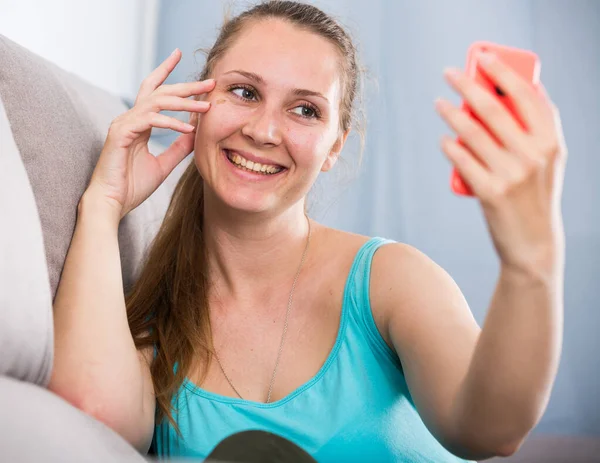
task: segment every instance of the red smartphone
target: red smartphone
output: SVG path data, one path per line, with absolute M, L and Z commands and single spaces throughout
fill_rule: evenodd
M 524 129 L 525 127 L 516 110 L 514 104 L 508 96 L 489 79 L 478 65 L 478 56 L 483 51 L 491 52 L 503 62 L 508 65 L 535 88 L 539 88 L 541 66 L 539 58 L 534 52 L 528 50 L 506 46 L 485 41 L 477 41 L 470 46 L 467 53 L 465 73 L 473 78 L 497 98 L 504 105 Z M 465 196 L 474 196 L 472 189 L 464 180 L 454 166 L 451 175 L 451 189 L 455 194 Z M 461 109 L 469 114 L 473 118 L 485 126 L 463 99 Z M 463 141 L 458 137 L 457 142 L 470 151 Z

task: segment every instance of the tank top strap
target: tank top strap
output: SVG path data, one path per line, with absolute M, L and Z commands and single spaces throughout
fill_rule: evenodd
M 395 241 L 379 237 L 371 237 L 358 251 L 349 274 L 344 303 L 350 317 L 364 336 L 370 347 L 386 357 L 401 368 L 398 356 L 387 344 L 382 337 L 376 325 L 371 308 L 370 297 L 370 284 L 372 260 L 376 251 L 383 245 L 396 242 Z

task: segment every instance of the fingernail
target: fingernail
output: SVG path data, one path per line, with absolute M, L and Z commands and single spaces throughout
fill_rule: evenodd
M 444 99 L 440 98 L 436 98 L 434 101 L 434 105 L 436 109 L 436 110 L 440 111 L 445 109 L 448 105 L 448 104 Z
M 176 55 L 179 49 L 177 48 L 171 53 L 171 57 L 172 56 Z
M 440 141 L 440 145 L 444 146 L 445 145 L 451 141 L 453 141 L 453 137 L 452 139 L 449 135 L 444 134 L 441 138 Z
M 446 77 L 455 78 L 459 76 L 460 72 L 458 69 L 454 68 L 445 68 L 443 72 Z
M 479 59 L 481 63 L 485 65 L 493 62 L 495 58 L 494 54 L 487 52 L 483 52 L 479 55 Z

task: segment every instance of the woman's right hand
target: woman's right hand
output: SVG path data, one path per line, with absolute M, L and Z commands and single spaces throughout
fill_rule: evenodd
M 209 102 L 193 100 L 188 97 L 209 92 L 215 87 L 214 79 L 170 85 L 162 85 L 181 58 L 181 52 L 177 49 L 142 82 L 133 108 L 120 115 L 112 122 L 103 148 L 84 197 L 108 204 L 118 221 L 148 198 L 160 185 L 172 171 L 194 148 L 195 126 L 158 113 L 163 110 L 192 112 L 191 121 L 197 121 L 196 113 L 204 113 L 211 107 Z M 156 157 L 148 151 L 148 144 L 152 127 L 167 128 L 183 133 L 163 153 Z

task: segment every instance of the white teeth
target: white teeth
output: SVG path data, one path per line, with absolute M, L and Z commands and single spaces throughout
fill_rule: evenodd
M 225 151 L 229 160 L 240 168 L 244 170 L 249 170 L 257 173 L 270 174 L 274 174 L 280 172 L 283 168 L 270 165 L 262 165 L 262 164 L 247 160 L 238 154 L 237 153 L 233 154 L 229 151 Z

